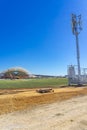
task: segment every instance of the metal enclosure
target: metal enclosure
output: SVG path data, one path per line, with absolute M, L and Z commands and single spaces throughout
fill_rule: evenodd
M 81 74 L 78 81 L 78 67 L 74 65 L 69 65 L 68 68 L 68 85 L 77 84 L 78 84 L 78 82 L 81 84 L 87 84 L 87 68 L 81 68 Z

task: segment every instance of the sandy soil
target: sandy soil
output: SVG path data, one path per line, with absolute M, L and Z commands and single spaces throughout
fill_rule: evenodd
M 2 114 L 15 111 L 20 110 L 26 109 L 27 108 L 31 108 L 42 104 L 46 104 L 53 103 L 53 102 L 65 100 L 73 97 L 74 96 L 83 95 L 87 95 L 87 87 L 83 88 L 85 87 L 76 88 L 72 87 L 74 88 L 70 87 L 72 88 L 64 88 L 54 89 L 54 90 L 53 94 L 51 91 L 51 93 L 41 94 L 36 92 L 34 88 L 33 90 L 28 89 L 8 90 L 0 90 L 0 114 Z
M 87 130 L 87 87 L 72 87 L 68 88 L 69 87 L 65 88 L 54 89 L 54 92 L 43 94 L 38 93 L 34 90 L 36 89 L 20 89 L 16 90 L 16 89 L 9 90 L 3 89 L 5 90 L 0 90 L 0 130 Z
M 69 99 L 65 101 L 60 102 L 58 101 L 55 103 L 41 105 L 36 107 L 32 109 L 28 109 L 28 108 L 25 110 L 14 112 L 7 114 L 1 115 L 0 118 L 0 130 L 87 130 L 87 96 L 78 96 L 71 99 Z

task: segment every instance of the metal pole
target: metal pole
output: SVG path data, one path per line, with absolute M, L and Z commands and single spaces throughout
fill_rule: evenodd
M 76 37 L 76 45 L 77 55 L 77 59 L 78 73 L 78 85 L 82 84 L 81 83 L 81 77 L 80 64 L 80 57 L 79 44 L 78 36 L 81 30 L 82 30 L 81 23 L 81 15 L 77 16 L 74 14 L 72 14 L 72 31 L 73 33 Z
M 82 84 L 80 82 L 81 71 L 80 70 L 80 58 L 79 47 L 78 34 L 77 32 L 76 37 L 76 42 L 77 54 L 77 59 L 78 71 L 78 85 Z

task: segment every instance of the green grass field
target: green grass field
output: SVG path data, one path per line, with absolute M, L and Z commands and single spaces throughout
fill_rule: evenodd
M 16 88 L 34 88 L 49 87 L 56 87 L 65 86 L 69 83 L 68 82 L 67 78 L 45 78 L 41 79 L 34 79 L 20 80 L 0 80 L 0 89 L 2 89 L 9 88 L 7 89 Z

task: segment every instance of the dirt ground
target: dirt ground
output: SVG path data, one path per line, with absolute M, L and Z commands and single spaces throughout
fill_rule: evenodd
M 2 111 L 0 108 L 0 110 L 2 115 L 0 115 L 0 130 L 87 130 L 87 88 L 85 87 L 83 88 L 64 88 L 56 89 L 55 88 L 54 93 L 44 94 L 39 94 L 34 91 L 36 90 L 22 90 L 22 92 L 18 92 L 14 94 L 5 94 L 0 96 L 0 107 L 2 107 Z M 5 112 L 11 112 L 7 114 L 2 114 L 3 113 L 7 113 Z M 12 92 L 10 91 L 10 93 L 14 93 Z M 12 112 L 10 111 L 14 111 L 16 112 Z M 1 90 L 4 91 L 6 90 Z M 14 110 L 19 110 L 17 111 Z
M 22 110 L 28 108 L 32 109 L 33 107 L 43 104 L 47 104 L 48 102 L 48 104 L 53 102 L 65 100 L 74 97 L 72 96 L 83 95 L 87 95 L 87 87 L 78 87 L 80 88 L 76 87 L 65 87 L 67 88 L 62 88 L 54 89 L 54 92 L 42 94 L 36 92 L 36 89 L 13 89 L 8 90 L 4 89 L 5 90 L 0 90 L 0 114 L 2 114 L 15 111 L 20 110 Z

